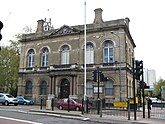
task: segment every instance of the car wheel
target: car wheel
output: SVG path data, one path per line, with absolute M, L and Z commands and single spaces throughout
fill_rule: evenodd
M 80 107 L 77 106 L 75 109 L 76 111 L 80 111 Z
M 58 107 L 60 108 L 58 109 L 63 110 L 63 107 L 61 106 Z
M 23 105 L 27 105 L 26 101 L 25 103 L 24 101 Z
M 5 104 L 7 107 L 9 105 L 8 101 L 5 101 L 4 105 Z
M 13 105 L 17 106 L 19 104 L 16 103 Z

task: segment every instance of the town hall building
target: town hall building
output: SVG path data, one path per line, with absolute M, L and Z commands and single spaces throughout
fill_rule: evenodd
M 105 103 L 109 103 L 114 101 L 125 100 L 128 98 L 133 98 L 133 83 L 132 62 L 132 58 L 134 58 L 134 49 L 136 46 L 130 33 L 129 26 L 129 18 L 106 21 L 102 20 L 102 8 L 94 9 L 95 15 L 94 22 L 90 24 L 86 24 L 86 45 L 84 45 L 84 25 L 78 25 L 72 26 L 64 25 L 57 29 L 54 29 L 51 24 L 51 19 L 50 21 L 42 20 L 38 20 L 37 29 L 35 33 L 23 34 L 21 41 L 21 50 L 20 59 L 19 74 L 18 95 L 22 95 L 34 100 L 36 104 L 39 104 L 41 98 L 47 99 L 49 95 L 53 95 L 57 98 L 65 98 L 71 95 L 77 96 L 81 100 L 84 96 L 84 85 L 85 87 L 84 78 L 84 66 L 85 68 L 84 59 L 85 57 L 84 46 L 86 46 L 86 95 L 89 99 L 96 100 L 98 96 L 98 82 L 93 81 L 93 71 L 98 70 L 103 73 L 107 80 L 99 82 L 99 98 L 105 99 Z

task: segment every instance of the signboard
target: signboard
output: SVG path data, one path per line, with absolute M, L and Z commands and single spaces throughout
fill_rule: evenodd
M 127 106 L 127 102 L 114 102 L 114 107 L 120 107 L 127 108 L 128 104 Z

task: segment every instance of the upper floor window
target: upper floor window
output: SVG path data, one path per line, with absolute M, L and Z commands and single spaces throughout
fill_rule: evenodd
M 114 45 L 112 41 L 108 40 L 104 42 L 104 63 L 113 63 L 114 61 Z
M 25 90 L 25 94 L 32 94 L 32 82 L 31 81 L 27 81 L 26 84 L 25 88 L 27 88 Z
M 28 52 L 28 67 L 33 67 L 34 65 L 34 55 L 35 53 L 33 49 L 30 49 Z
M 41 65 L 42 63 L 42 67 L 47 67 L 48 65 L 48 52 L 49 54 L 48 48 L 44 48 L 42 51 L 42 58 L 41 63 L 42 61 Z
M 92 43 L 87 43 L 86 48 L 86 64 L 93 64 L 94 62 L 94 48 Z
M 62 47 L 61 56 L 61 64 L 69 64 L 69 46 L 65 45 Z

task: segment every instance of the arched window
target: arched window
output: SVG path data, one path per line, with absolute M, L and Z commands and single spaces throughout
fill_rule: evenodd
M 28 57 L 27 55 L 28 59 L 28 67 L 33 67 L 34 65 L 34 55 L 35 53 L 33 49 L 32 49 L 28 51 Z
M 112 41 L 108 40 L 104 42 L 104 63 L 113 63 L 114 61 L 114 46 Z
M 62 47 L 61 56 L 61 64 L 69 64 L 69 46 L 65 45 Z
M 92 43 L 87 43 L 86 48 L 86 64 L 93 64 L 94 62 L 94 48 Z
M 25 90 L 25 94 L 32 94 L 32 82 L 31 81 L 27 81 L 26 84 L 25 88 L 27 88 Z
M 112 80 L 109 80 L 105 82 L 105 96 L 113 96 L 114 94 L 114 85 L 113 87 L 114 83 Z
M 87 97 L 88 96 L 92 96 L 93 94 L 93 86 L 92 81 L 87 81 L 86 90 Z
M 48 48 L 43 48 L 42 53 L 42 58 L 41 63 L 42 61 L 41 65 L 42 63 L 42 67 L 47 67 L 48 65 L 48 55 L 49 51 Z
M 46 81 L 42 81 L 40 85 L 40 95 L 46 95 L 47 93 L 47 85 Z

